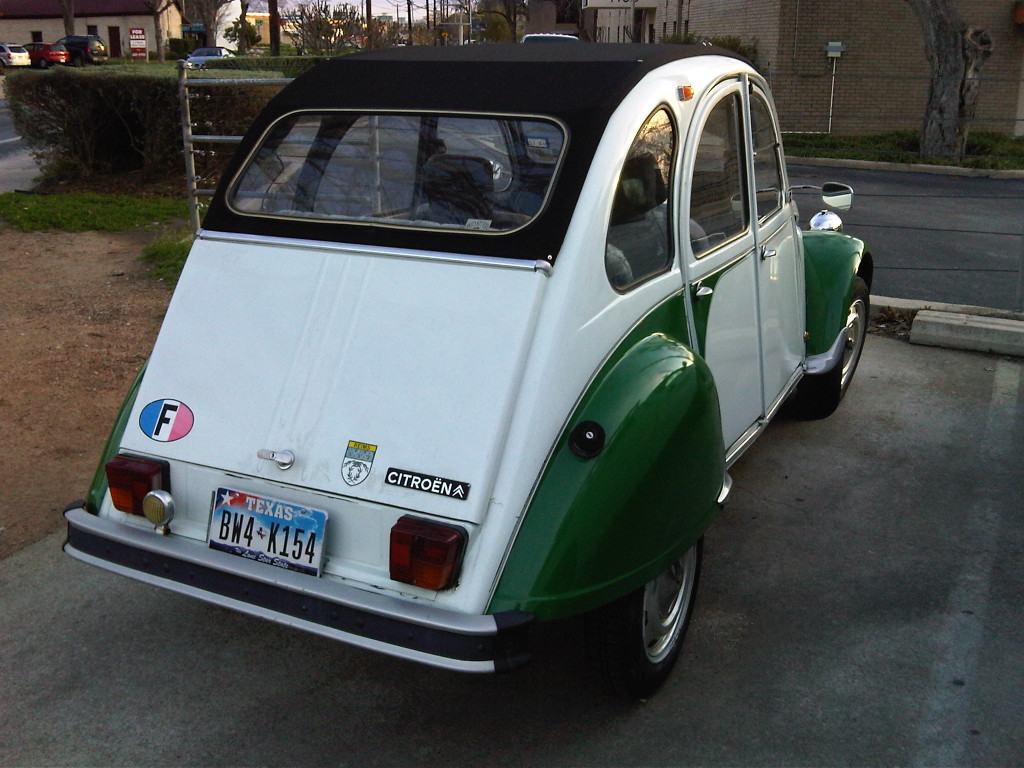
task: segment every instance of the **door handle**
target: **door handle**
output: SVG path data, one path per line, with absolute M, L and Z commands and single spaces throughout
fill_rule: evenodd
M 280 469 L 287 470 L 294 464 L 295 456 L 294 452 L 287 450 L 278 451 L 266 449 L 261 449 L 256 453 L 259 459 L 274 461 Z
M 777 250 L 768 248 L 765 246 L 761 247 L 760 257 L 762 261 L 766 260 L 766 259 L 775 257 L 777 254 Z
M 695 293 L 695 299 L 698 300 L 712 295 L 714 291 L 711 287 L 702 285 L 698 287 Z

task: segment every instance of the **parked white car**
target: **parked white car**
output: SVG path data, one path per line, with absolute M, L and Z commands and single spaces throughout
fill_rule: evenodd
M 765 80 L 742 59 L 708 47 L 579 44 L 559 46 L 412 47 L 352 55 L 321 63 L 284 89 L 253 124 L 217 191 L 177 287 L 150 360 L 126 399 L 87 501 L 69 508 L 67 552 L 83 561 L 194 597 L 385 653 L 457 670 L 502 671 L 526 662 L 529 623 L 586 613 L 587 640 L 614 691 L 647 697 L 665 680 L 678 655 L 696 595 L 703 536 L 729 493 L 728 470 L 785 404 L 804 417 L 828 416 L 849 387 L 864 341 L 873 261 L 860 240 L 837 231 L 799 232 L 774 107 Z M 848 208 L 851 189 L 828 184 L 825 201 Z
M 221 60 L 235 55 L 227 48 L 217 46 L 215 47 L 203 47 L 193 50 L 184 61 L 184 66 L 189 69 L 204 69 L 210 61 Z
M 0 69 L 12 67 L 28 67 L 32 63 L 28 52 L 23 46 L 14 44 L 4 43 L 0 43 Z

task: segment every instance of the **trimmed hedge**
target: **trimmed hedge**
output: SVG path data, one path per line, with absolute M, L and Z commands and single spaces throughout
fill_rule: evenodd
M 330 56 L 281 56 L 277 57 L 257 56 L 239 56 L 209 61 L 206 65 L 207 70 L 245 70 L 251 73 L 259 73 L 265 75 L 271 72 L 278 76 L 293 78 L 299 76 L 320 62 L 334 57 Z
M 6 90 L 12 116 L 20 134 L 39 160 L 46 174 L 107 173 L 139 170 L 153 174 L 165 172 L 182 162 L 180 120 L 178 116 L 177 86 L 173 71 L 147 70 L 145 74 L 129 73 L 113 67 L 83 69 L 57 68 L 49 72 L 17 72 L 7 77 Z
M 137 65 L 107 65 L 85 69 L 57 68 L 47 72 L 18 72 L 7 75 L 6 92 L 11 113 L 18 131 L 41 164 L 45 175 L 59 177 L 139 171 L 151 178 L 184 172 L 182 132 L 179 106 L 177 71 L 173 66 Z M 280 87 L 241 84 L 193 90 L 190 105 L 195 133 L 238 135 L 244 132 L 255 116 Z M 229 77 L 281 77 L 280 70 L 222 73 Z M 214 167 L 220 166 L 227 148 L 208 153 Z

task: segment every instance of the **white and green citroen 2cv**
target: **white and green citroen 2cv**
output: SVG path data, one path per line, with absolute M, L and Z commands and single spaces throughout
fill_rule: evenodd
M 872 262 L 861 241 L 838 231 L 800 231 L 784 164 L 778 122 L 766 83 L 747 62 L 714 47 L 578 44 L 534 46 L 413 47 L 351 55 L 321 63 L 284 89 L 252 125 L 220 184 L 185 266 L 148 364 L 130 391 L 86 501 L 69 506 L 66 551 L 80 560 L 168 589 L 353 644 L 456 670 L 491 672 L 526 662 L 530 622 L 584 614 L 595 657 L 615 691 L 643 698 L 663 683 L 677 657 L 695 599 L 703 536 L 729 492 L 728 470 L 783 405 L 814 419 L 835 410 L 855 370 L 865 337 Z M 824 189 L 826 203 L 848 208 L 851 189 L 834 183 Z

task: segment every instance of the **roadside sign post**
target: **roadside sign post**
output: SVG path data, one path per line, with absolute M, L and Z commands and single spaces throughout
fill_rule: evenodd
M 146 33 L 144 28 L 134 28 L 129 29 L 129 43 L 131 60 L 147 60 L 148 56 L 147 51 L 147 40 Z

